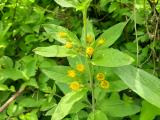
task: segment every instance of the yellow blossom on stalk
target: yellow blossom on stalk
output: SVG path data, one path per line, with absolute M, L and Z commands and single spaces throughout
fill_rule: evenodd
M 73 44 L 70 42 L 66 42 L 65 47 L 70 49 L 71 48 L 73 47 Z
M 93 39 L 92 35 L 88 34 L 87 33 L 86 39 L 87 43 L 91 43 L 93 40 Z
M 97 43 L 99 45 L 103 45 L 105 43 L 105 39 L 104 38 L 100 38 Z
M 69 77 L 73 78 L 77 75 L 76 74 L 75 70 L 68 70 L 68 72 L 67 72 Z
M 72 90 L 76 90 L 80 89 L 80 83 L 76 81 L 72 82 L 71 82 L 69 86 Z
M 105 78 L 105 74 L 103 73 L 99 73 L 96 75 L 96 79 L 100 81 L 104 80 Z
M 76 67 L 77 71 L 82 72 L 83 72 L 85 68 L 83 64 L 77 64 Z
M 86 54 L 90 57 L 93 55 L 94 49 L 91 47 L 87 47 L 86 50 Z
M 67 35 L 67 33 L 62 31 L 63 32 L 58 32 L 58 36 L 61 38 L 65 38 Z
M 106 80 L 102 80 L 100 83 L 100 87 L 104 89 L 108 89 L 109 87 L 109 82 Z

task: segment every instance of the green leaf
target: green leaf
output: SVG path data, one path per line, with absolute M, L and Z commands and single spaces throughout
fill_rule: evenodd
M 116 93 L 115 93 L 108 99 L 109 98 L 105 98 L 102 100 L 98 101 L 97 106 L 98 108 L 107 114 L 113 117 L 122 117 L 135 114 L 139 112 L 140 111 L 140 107 L 134 103 L 130 103 L 122 100 L 120 100 L 119 95 Z
M 71 7 L 76 8 L 77 4 L 79 4 L 78 0 L 55 0 L 56 3 L 63 7 Z
M 8 79 L 9 78 L 13 80 L 23 79 L 24 77 L 24 76 L 20 70 L 14 69 L 0 69 L 0 79 Z
M 43 104 L 45 100 L 44 99 L 40 99 L 36 100 L 35 98 L 27 97 L 22 97 L 22 99 L 18 102 L 20 106 L 27 107 L 39 107 Z
M 160 98 L 160 79 L 159 79 L 156 77 L 142 70 L 132 66 L 124 66 L 122 67 L 114 68 L 113 71 L 127 84 L 130 89 L 131 89 L 147 101 L 152 104 L 160 108 L 160 100 L 159 102 Z
M 108 120 L 107 115 L 106 117 L 105 113 L 101 112 L 103 111 L 97 110 L 94 112 L 90 113 L 87 120 Z
M 61 26 L 59 26 L 52 24 L 45 24 L 43 25 L 45 30 L 47 33 L 49 37 L 50 38 L 54 39 L 64 44 L 67 42 L 73 42 L 74 45 L 79 45 L 80 43 L 80 42 L 76 35 L 67 29 Z M 59 35 L 62 31 L 64 33 L 66 34 L 62 37 Z
M 57 109 L 56 107 L 54 114 L 53 112 L 52 119 L 50 120 L 62 120 L 65 116 L 69 114 L 71 110 L 74 106 L 74 104 L 81 100 L 86 94 L 87 90 L 86 89 L 82 89 L 78 91 L 74 91 L 67 94 L 62 98 L 58 104 Z
M 133 58 L 126 54 L 121 52 L 118 50 L 111 48 L 104 48 L 106 49 L 102 49 L 95 51 L 92 61 L 92 64 L 95 65 L 99 66 L 112 67 L 117 67 L 131 64 L 134 61 Z
M 0 91 L 7 91 L 8 90 L 8 86 L 3 84 L 0 84 Z
M 158 115 L 160 115 L 160 109 L 147 102 L 148 101 L 143 101 L 142 103 L 142 107 L 140 116 L 140 120 L 152 120 Z
M 71 68 L 67 66 L 52 66 L 54 67 L 44 68 L 43 67 L 42 72 L 50 78 L 57 81 L 57 82 L 61 82 L 66 83 L 73 81 L 73 79 L 67 76 L 67 71 L 70 70 L 71 70 Z
M 13 63 L 12 59 L 7 56 L 4 56 L 0 58 L 0 66 L 4 68 L 12 68 L 13 67 Z
M 97 40 L 101 39 L 102 38 L 106 40 L 104 46 L 107 47 L 111 46 L 121 35 L 125 26 L 126 26 L 126 22 L 122 22 L 120 23 L 119 23 L 111 27 L 103 32 Z
M 110 83 L 110 85 L 109 89 L 106 90 L 106 92 L 117 92 L 127 89 L 128 87 L 123 81 L 119 80 L 114 80 L 116 81 L 112 81 L 108 82 Z
M 86 28 L 86 33 L 84 33 L 84 26 L 83 29 L 81 39 L 83 45 L 85 45 L 86 42 L 89 44 L 93 43 L 95 40 L 95 35 L 94 34 L 92 22 L 87 19 Z M 85 37 L 86 34 L 86 39 Z
M 75 10 L 81 10 L 82 11 L 88 8 L 89 4 L 90 4 L 91 0 L 80 0 L 82 1 L 76 0 L 55 0 L 55 2 L 57 2 L 60 6 L 65 7 L 72 7 L 77 9 Z
M 66 47 L 55 45 L 51 45 L 53 46 L 45 47 L 39 47 L 35 49 L 34 48 L 34 52 L 39 55 L 46 57 L 64 57 L 71 56 L 75 56 L 75 52 L 73 50 L 65 48 Z

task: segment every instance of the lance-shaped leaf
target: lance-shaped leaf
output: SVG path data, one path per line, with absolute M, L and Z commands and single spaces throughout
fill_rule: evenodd
M 105 42 L 104 46 L 107 47 L 111 46 L 121 35 L 125 26 L 126 26 L 126 22 L 122 22 L 120 23 L 119 23 L 111 27 L 103 32 L 97 40 L 97 41 L 101 39 L 104 39 L 105 41 Z
M 95 65 L 99 66 L 112 67 L 117 67 L 131 64 L 134 60 L 133 58 L 126 54 L 122 52 L 121 52 L 118 50 L 111 48 L 105 48 L 103 49 L 102 49 L 95 51 L 92 61 L 92 64 Z
M 58 26 L 54 24 L 44 24 L 43 26 L 49 37 L 50 38 L 52 38 L 64 44 L 67 42 L 73 42 L 73 44 L 78 45 L 80 44 L 80 42 L 76 35 L 67 29 L 61 26 Z
M 160 108 L 160 79 L 159 79 L 156 77 L 146 72 L 141 69 L 139 69 L 130 65 L 131 66 L 125 66 L 117 68 L 113 68 L 113 71 L 127 84 L 130 89 L 131 89 L 147 101 L 152 104 Z
M 87 91 L 86 89 L 82 89 L 78 91 L 74 91 L 67 94 L 62 98 L 58 104 L 58 105 L 54 112 L 52 116 L 52 119 L 50 120 L 62 120 L 65 116 L 69 114 L 71 110 L 74 106 L 74 104 L 75 104 L 79 101 L 86 95 Z
M 65 46 L 51 45 L 53 46 L 45 47 L 37 47 L 37 48 L 33 50 L 36 54 L 46 57 L 64 57 L 71 56 L 75 56 L 75 52 L 73 50 L 63 47 Z

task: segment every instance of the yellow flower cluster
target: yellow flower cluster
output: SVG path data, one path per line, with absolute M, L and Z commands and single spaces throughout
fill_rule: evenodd
M 105 39 L 104 38 L 100 38 L 97 43 L 99 46 L 104 44 L 105 43 Z
M 80 83 L 76 81 L 72 82 L 71 82 L 69 86 L 71 88 L 69 89 L 76 90 L 80 89 Z
M 74 81 L 70 83 L 69 88 L 73 90 L 77 90 L 80 89 L 81 86 L 79 82 L 78 81 Z M 71 78 L 75 78 L 76 76 L 76 71 L 74 70 L 68 70 L 67 72 L 67 76 Z M 84 72 L 85 68 L 86 67 L 82 64 L 77 64 L 76 66 L 76 70 L 80 72 Z
M 109 82 L 106 80 L 102 80 L 100 83 L 100 87 L 104 89 L 108 89 L 109 87 Z
M 67 33 L 62 31 L 60 32 L 58 32 L 58 36 L 61 38 L 63 38 L 67 37 Z
M 92 35 L 88 34 L 87 34 L 86 38 L 86 42 L 89 43 L 90 43 L 94 40 L 93 39 Z
M 82 72 L 86 69 L 85 68 L 83 64 L 77 64 L 76 67 L 77 71 Z
M 109 87 L 109 83 L 106 79 L 105 81 L 105 74 L 103 73 L 97 73 L 96 78 L 96 79 L 100 81 L 100 87 L 104 89 L 108 89 Z
M 99 73 L 96 75 L 96 79 L 100 81 L 105 79 L 105 74 L 103 73 Z
M 73 46 L 74 45 L 70 42 L 66 42 L 65 47 L 69 49 L 71 49 Z
M 86 49 L 86 53 L 90 58 L 92 56 L 94 52 L 94 48 L 92 47 L 87 47 Z
M 75 70 L 68 70 L 68 77 L 74 78 L 76 75 L 76 74 Z

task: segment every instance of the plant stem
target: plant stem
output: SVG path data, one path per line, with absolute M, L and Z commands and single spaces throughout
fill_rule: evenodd
M 91 65 L 89 60 L 86 56 L 86 63 L 88 71 L 89 78 L 90 86 L 92 97 L 92 110 L 94 113 L 95 109 L 95 104 L 94 89 L 93 77 L 92 72 L 92 65 Z M 84 34 L 84 38 L 82 42 L 83 42 L 84 46 L 86 46 L 86 42 L 87 32 L 87 9 L 83 10 L 83 26 L 84 24 L 83 30 Z
M 85 10 L 87 9 L 83 10 L 83 24 L 84 28 L 83 26 L 84 38 L 82 40 L 83 45 L 86 46 L 86 42 L 87 32 L 87 10 Z
M 17 92 L 4 103 L 0 108 L 0 113 L 4 111 L 9 105 L 10 104 L 20 95 L 21 95 L 21 94 L 25 89 L 25 87 L 23 85 Z

